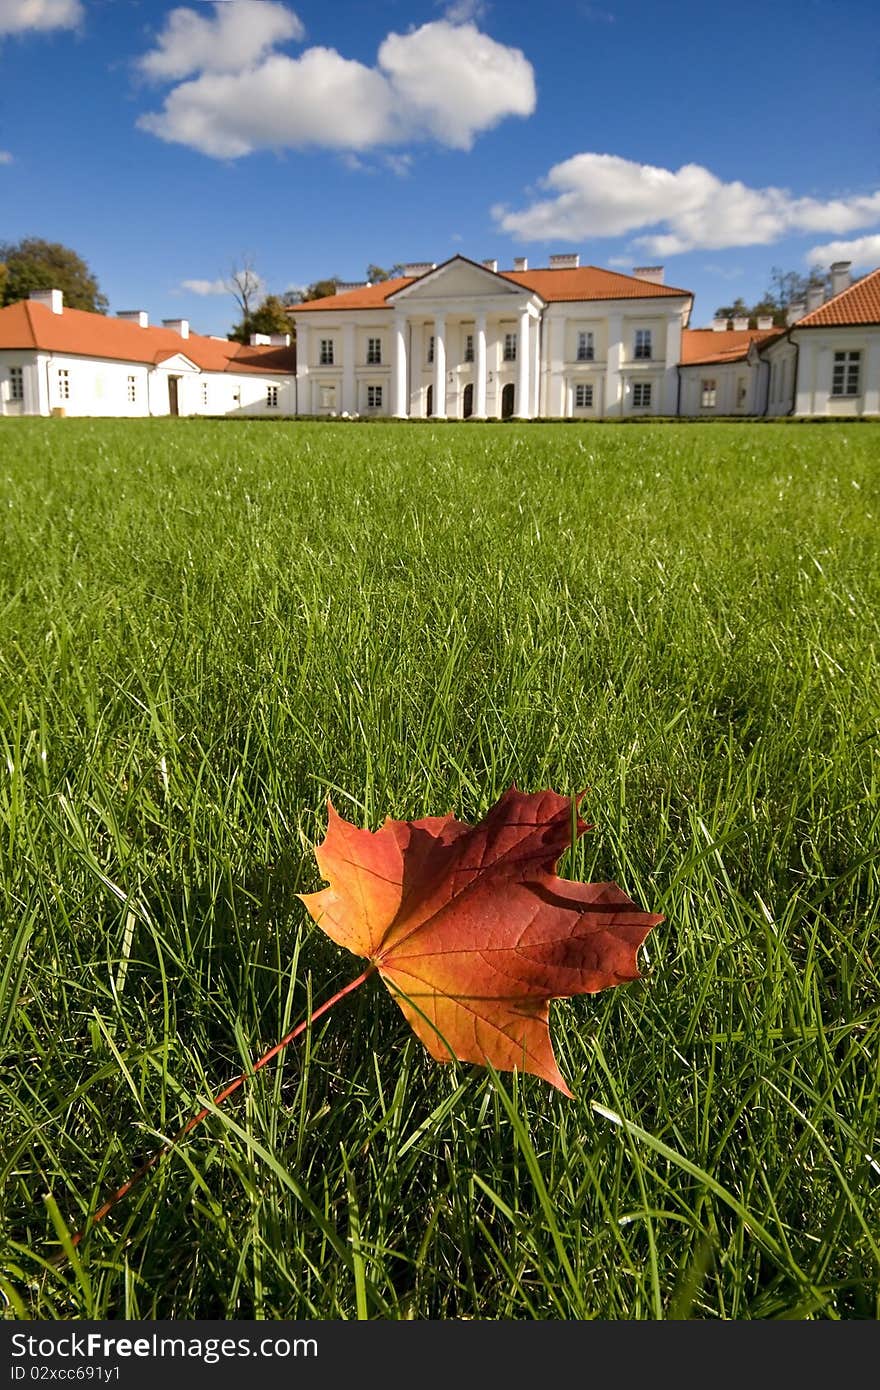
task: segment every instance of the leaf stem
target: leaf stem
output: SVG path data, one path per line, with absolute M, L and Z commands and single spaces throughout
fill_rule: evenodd
M 90 1229 L 103 1220 L 119 1201 L 139 1183 L 143 1177 L 167 1155 L 206 1117 L 244 1084 L 247 1079 L 265 1066 L 302 1033 L 346 996 L 363 984 L 376 969 L 375 963 L 371 963 L 362 973 L 314 1010 L 308 1018 L 300 1022 L 284 1037 L 260 1057 L 249 1070 L 242 1073 L 215 1096 L 210 1105 L 204 1106 L 185 1123 L 174 1136 L 159 1149 L 112 1194 L 77 1233 L 71 1237 L 71 1249 L 75 1249 Z M 67 1251 L 61 1251 L 52 1259 L 55 1264 L 63 1263 L 68 1257 Z

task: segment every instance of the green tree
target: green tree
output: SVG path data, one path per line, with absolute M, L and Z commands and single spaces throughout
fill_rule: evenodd
M 59 243 L 52 243 L 36 237 L 27 237 L 17 243 L 0 244 L 0 260 L 5 266 L 5 275 L 0 276 L 0 303 L 7 305 L 27 298 L 33 290 L 57 288 L 63 292 L 65 306 L 103 314 L 108 310 L 108 301 L 86 263 L 75 251 Z
M 403 275 L 403 268 L 402 264 L 395 264 L 388 269 L 385 269 L 377 265 L 369 264 L 366 268 L 366 279 L 373 284 L 382 283 L 390 279 L 396 278 Z
M 307 301 L 324 298 L 336 294 L 338 286 L 342 282 L 341 277 L 333 276 L 313 283 L 306 287 L 302 297 L 303 301 Z
M 282 299 L 278 295 L 268 294 L 250 314 L 248 318 L 235 325 L 228 335 L 230 340 L 248 343 L 251 333 L 274 334 L 290 334 L 293 330 L 293 322 L 286 313 Z

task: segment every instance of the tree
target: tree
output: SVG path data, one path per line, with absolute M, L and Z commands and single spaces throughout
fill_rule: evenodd
M 306 287 L 303 293 L 303 301 L 324 298 L 336 294 L 338 286 L 342 282 L 340 277 L 334 276 L 313 283 Z
M 253 257 L 249 254 L 244 254 L 241 259 L 241 264 L 233 264 L 228 284 L 229 290 L 239 307 L 242 316 L 241 321 L 234 329 L 233 333 L 239 341 L 247 341 L 251 331 L 258 331 L 251 328 L 251 322 L 257 299 L 263 288 L 263 281 L 254 268 Z
M 366 269 L 366 279 L 373 284 L 385 282 L 390 279 L 400 277 L 403 273 L 403 268 L 402 264 L 396 264 L 388 269 L 384 269 L 377 265 L 369 264 Z
M 72 308 L 105 314 L 109 306 L 107 298 L 100 290 L 97 280 L 84 260 L 73 250 L 59 243 L 52 243 L 36 237 L 27 237 L 16 243 L 0 245 L 0 261 L 5 267 L 5 275 L 0 275 L 0 304 L 7 305 L 27 298 L 33 290 L 57 288 L 63 292 L 65 305 Z
M 737 297 L 731 305 L 718 307 L 715 312 L 715 316 L 718 318 L 732 319 L 737 317 L 750 316 L 752 312 L 741 297 Z
M 750 328 L 756 328 L 758 317 L 772 316 L 774 326 L 782 327 L 786 325 L 788 310 L 791 304 L 806 300 L 809 291 L 814 288 L 822 288 L 824 299 L 830 294 L 830 279 L 826 274 L 814 269 L 807 277 L 796 271 L 785 271 L 779 267 L 772 267 L 770 274 L 770 283 L 763 297 L 756 303 L 749 307 L 740 296 L 731 305 L 718 307 L 716 317 L 729 319 L 742 316 L 748 316 Z
M 229 340 L 247 343 L 252 333 L 273 334 L 291 334 L 293 330 L 293 322 L 285 311 L 284 304 L 279 296 L 271 294 L 265 297 L 256 309 L 251 312 L 246 329 L 244 320 L 235 325 L 228 335 Z

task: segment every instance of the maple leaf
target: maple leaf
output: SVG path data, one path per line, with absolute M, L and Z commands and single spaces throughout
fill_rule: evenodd
M 572 841 L 572 802 L 550 790 L 527 795 L 513 786 L 477 825 L 471 826 L 449 816 L 386 822 L 375 832 L 356 827 L 339 816 L 328 800 L 328 833 L 314 853 L 328 888 L 299 896 L 316 922 L 336 943 L 369 960 L 385 982 L 418 1037 L 437 1061 L 459 1060 L 531 1072 L 571 1096 L 556 1062 L 549 1033 L 549 1000 L 592 992 L 639 978 L 637 948 L 663 916 L 643 911 L 614 883 L 580 883 L 555 876 L 556 863 Z M 577 836 L 591 827 L 576 817 Z

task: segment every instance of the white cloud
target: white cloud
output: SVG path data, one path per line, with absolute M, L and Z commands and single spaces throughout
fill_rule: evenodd
M 221 279 L 210 280 L 206 279 L 186 279 L 181 282 L 180 288 L 200 296 L 208 296 L 226 294 L 231 293 L 228 281 Z
M 529 116 L 535 108 L 536 98 L 533 69 L 521 50 L 497 43 L 470 23 L 459 26 L 445 20 L 425 25 L 405 35 L 389 34 L 378 50 L 378 63 L 387 75 L 395 95 L 396 119 L 408 131 L 424 131 L 446 146 L 469 150 L 476 133 L 493 127 L 506 115 Z
M 485 18 L 489 7 L 485 0 L 453 0 L 444 6 L 444 18 L 454 24 L 461 24 Z
M 380 46 L 376 67 L 369 67 L 326 47 L 308 48 L 297 58 L 273 51 L 230 72 L 204 63 L 197 77 L 172 88 L 161 111 L 142 116 L 137 124 L 167 141 L 185 144 L 215 158 L 236 158 L 264 148 L 323 148 L 356 151 L 432 138 L 446 146 L 468 150 L 479 132 L 491 128 L 507 115 L 529 115 L 536 105 L 533 67 L 519 50 L 497 43 L 471 24 L 455 25 L 444 19 L 423 25 L 405 35 L 389 34 Z
M 873 269 L 880 266 L 880 233 L 874 233 L 848 241 L 840 240 L 813 247 L 806 255 L 805 260 L 810 264 L 819 264 L 826 266 L 836 261 L 851 261 L 854 267 L 859 268 Z
M 673 171 L 605 154 L 581 153 L 553 167 L 540 185 L 551 194 L 518 212 L 499 206 L 492 211 L 502 230 L 526 240 L 582 241 L 589 238 L 627 234 L 642 229 L 657 229 L 636 239 L 636 245 L 652 256 L 668 256 L 691 250 L 770 243 L 787 234 L 822 230 L 844 232 L 875 222 L 880 218 L 880 193 L 827 200 L 793 196 L 788 190 L 772 187 L 754 189 L 739 181 L 725 183 L 701 165 L 689 164 Z
M 0 150 L 0 165 L 8 165 L 14 162 L 14 158 L 11 152 L 4 150 Z
M 280 42 L 303 39 L 306 30 L 298 16 L 283 5 L 272 0 L 227 0 L 227 4 L 215 2 L 213 15 L 205 16 L 185 6 L 172 10 L 167 17 L 165 27 L 158 36 L 156 47 L 138 60 L 137 66 L 147 76 L 162 80 L 176 80 L 197 72 L 223 73 L 236 72 L 262 59 Z
M 60 28 L 74 28 L 83 20 L 84 12 L 81 0 L 0 0 L 0 34 L 17 34 L 29 31 L 47 31 Z
M 402 178 L 406 177 L 411 173 L 414 162 L 414 158 L 410 153 L 391 153 L 385 156 L 385 163 L 388 169 L 398 177 Z
M 276 53 L 257 66 L 236 74 L 207 73 L 171 91 L 161 112 L 141 117 L 138 124 L 168 142 L 185 144 L 216 158 L 237 158 L 260 148 L 315 145 L 333 148 L 363 150 L 383 141 L 391 121 L 389 94 L 384 79 L 373 70 L 325 48 L 310 48 L 298 60 Z

